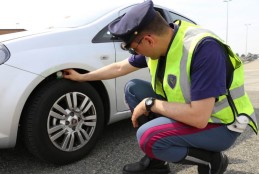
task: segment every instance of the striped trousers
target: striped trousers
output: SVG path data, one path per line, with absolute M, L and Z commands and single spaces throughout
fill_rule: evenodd
M 213 151 L 217 152 L 226 150 L 232 146 L 237 138 L 241 134 L 236 132 L 230 131 L 225 125 L 217 124 L 208 124 L 205 128 L 201 129 L 196 128 L 163 116 L 155 114 L 156 116 L 155 118 L 144 124 L 137 130 L 137 139 L 139 146 L 144 153 L 151 158 L 157 159 L 170 162 L 178 162 L 184 159 L 188 152 L 188 148 L 196 148 L 203 149 L 209 151 Z M 164 98 L 154 93 L 150 83 L 139 79 L 135 79 L 128 82 L 125 87 L 125 99 L 131 110 L 133 111 L 137 104 L 145 98 L 152 97 L 163 100 Z

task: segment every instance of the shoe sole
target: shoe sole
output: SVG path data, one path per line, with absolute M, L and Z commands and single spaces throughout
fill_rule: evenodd
M 217 173 L 215 174 L 223 174 L 226 170 L 228 166 L 229 162 L 228 157 L 227 156 L 223 154 L 223 163 L 221 167 Z

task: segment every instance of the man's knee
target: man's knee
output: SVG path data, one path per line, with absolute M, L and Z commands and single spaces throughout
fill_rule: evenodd
M 129 81 L 125 84 L 124 92 L 125 90 L 125 94 L 132 93 L 133 90 L 134 92 L 134 90 L 142 80 L 138 79 L 133 79 Z

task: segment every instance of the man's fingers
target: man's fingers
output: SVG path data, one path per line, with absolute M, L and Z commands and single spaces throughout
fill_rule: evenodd
M 132 122 L 134 128 L 137 128 L 138 126 L 138 122 L 134 121 L 135 122 Z
M 137 120 L 132 118 L 132 123 L 134 128 L 138 127 L 138 123 Z
M 64 75 L 68 75 L 72 73 L 73 70 L 71 69 L 66 69 L 64 70 L 63 71 Z
M 67 69 L 63 70 L 63 76 L 66 78 L 70 78 L 73 73 L 74 70 L 72 69 Z

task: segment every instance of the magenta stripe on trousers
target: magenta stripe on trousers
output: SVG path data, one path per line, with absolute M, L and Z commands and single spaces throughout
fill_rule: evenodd
M 160 125 L 147 129 L 143 134 L 140 139 L 140 146 L 141 148 L 149 157 L 154 158 L 156 158 L 155 157 L 152 151 L 153 144 L 159 140 L 169 136 L 181 136 L 193 134 L 206 130 L 217 127 L 220 125 L 218 124 L 208 124 L 204 129 L 200 129 L 178 122 L 172 122 L 174 123 Z

